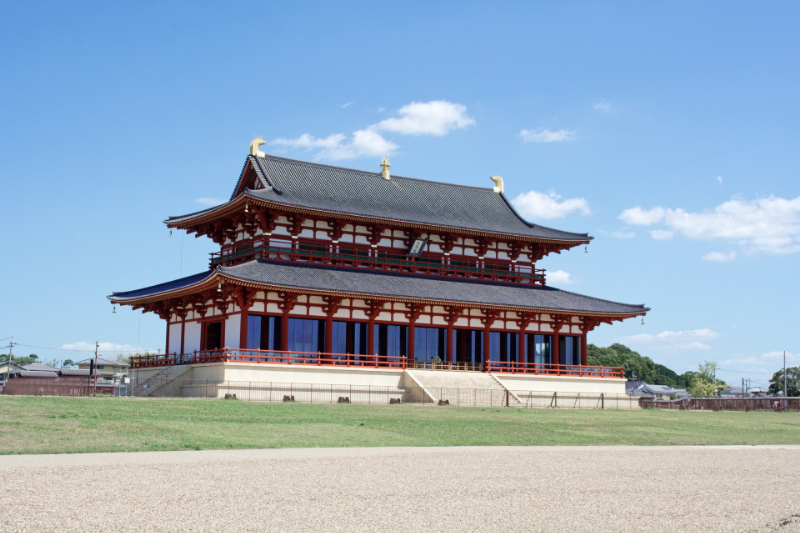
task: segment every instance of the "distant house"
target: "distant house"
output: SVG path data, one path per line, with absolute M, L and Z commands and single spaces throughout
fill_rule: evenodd
M 637 394 L 637 390 L 641 385 L 645 384 L 645 381 L 626 381 L 626 394 L 630 396 L 636 396 L 641 394 Z
M 113 381 L 119 381 L 120 378 L 127 374 L 127 371 L 130 365 L 122 361 L 113 361 L 98 357 L 97 360 L 97 372 L 100 377 Z M 88 371 L 94 358 L 90 358 L 76 363 L 79 369 Z
M 755 387 L 747 390 L 749 397 L 765 397 L 769 396 L 769 388 Z
M 59 369 L 47 364 L 41 363 L 32 363 L 23 366 L 22 368 L 26 371 L 31 372 L 51 372 L 57 374 Z
M 3 381 L 7 378 L 13 378 L 19 376 L 20 372 L 25 370 L 23 367 L 13 362 L 9 362 L 5 360 L 0 363 L 0 381 Z
M 684 389 L 674 389 L 668 386 L 662 385 L 654 385 L 643 383 L 634 391 L 639 394 L 633 394 L 639 396 L 653 397 L 657 399 L 675 399 L 688 397 L 688 392 Z

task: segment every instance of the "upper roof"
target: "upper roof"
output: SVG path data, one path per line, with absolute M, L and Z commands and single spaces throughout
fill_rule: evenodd
M 475 306 L 528 308 L 532 310 L 604 315 L 631 316 L 649 311 L 642 305 L 624 304 L 582 295 L 549 287 L 463 280 L 396 273 L 257 260 L 229 267 L 219 266 L 214 271 L 204 274 L 206 281 L 218 276 L 246 284 L 316 291 L 357 296 L 431 301 Z M 196 285 L 204 285 L 196 280 L 199 275 L 183 279 L 183 285 L 178 286 L 177 282 L 134 291 L 115 293 L 109 297 L 114 303 L 129 303 L 143 298 L 162 295 L 166 298 L 169 293 Z
M 245 164 L 245 170 L 250 164 L 264 188 L 244 190 L 243 194 L 248 197 L 297 208 L 416 224 L 561 241 L 585 242 L 591 240 L 588 234 L 566 232 L 526 222 L 516 211 L 503 193 L 495 193 L 493 189 L 423 180 L 392 175 L 388 181 L 378 172 L 369 172 L 271 156 L 259 157 L 250 155 Z M 178 217 L 169 217 L 167 224 L 177 224 L 214 211 L 224 210 L 228 203 L 217 207 Z M 231 200 L 238 199 L 247 173 L 243 171 Z

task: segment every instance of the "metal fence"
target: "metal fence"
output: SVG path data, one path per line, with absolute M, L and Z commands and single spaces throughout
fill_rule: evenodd
M 639 399 L 640 407 L 673 410 L 707 410 L 716 411 L 727 410 L 744 411 L 767 410 L 780 412 L 787 411 L 800 411 L 800 398 L 763 397 L 759 398 L 688 398 L 676 400 L 656 400 L 652 398 L 643 397 Z
M 16 378 L 18 379 L 9 379 L 1 393 L 8 395 L 51 396 L 72 396 L 115 395 L 115 389 L 112 385 L 98 384 L 96 389 L 89 379 L 71 378 Z

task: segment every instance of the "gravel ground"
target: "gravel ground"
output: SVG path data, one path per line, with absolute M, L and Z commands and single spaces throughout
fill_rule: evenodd
M 0 456 L 0 531 L 415 531 L 555 531 L 800 532 L 800 446 L 766 446 L 762 447 L 531 447 L 298 449 L 20 456 Z

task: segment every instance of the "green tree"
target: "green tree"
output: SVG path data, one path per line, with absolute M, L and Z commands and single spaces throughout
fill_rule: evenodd
M 63 367 L 70 367 L 74 366 L 74 362 L 71 359 L 67 359 L 62 362 Z
M 687 391 L 693 396 L 700 397 L 704 397 L 715 396 L 717 392 L 725 389 L 727 385 L 724 381 L 715 379 L 717 363 L 707 361 L 703 364 L 699 365 L 699 371 L 693 375 Z
M 786 367 L 786 382 L 787 396 L 791 397 L 800 395 L 800 367 Z M 784 386 L 784 372 L 782 368 L 776 372 L 770 380 L 769 393 L 779 396 L 783 396 Z
M 30 354 L 29 357 L 34 362 L 39 358 L 38 355 L 34 354 Z
M 623 367 L 625 377 L 630 380 L 634 379 L 644 381 L 650 384 L 666 385 L 672 387 L 677 386 L 679 376 L 673 371 L 663 365 L 658 364 L 648 357 L 643 356 L 624 345 L 616 343 L 604 348 L 592 344 L 588 345 L 588 356 L 587 361 L 589 365 L 616 367 Z

